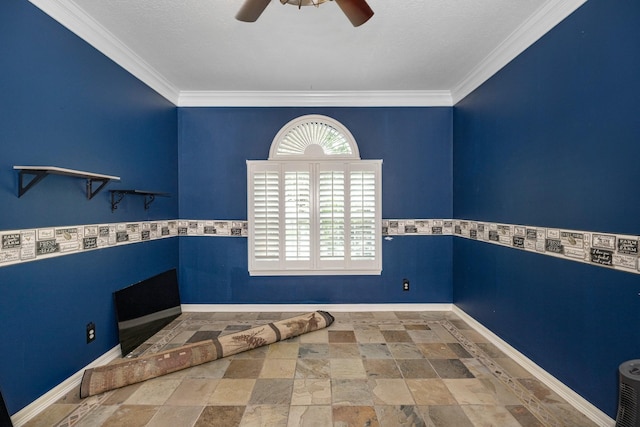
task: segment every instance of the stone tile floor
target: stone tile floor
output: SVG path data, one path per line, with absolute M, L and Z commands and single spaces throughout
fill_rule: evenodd
M 336 320 L 330 327 L 96 396 L 81 400 L 77 388 L 27 423 L 27 427 L 53 426 L 62 427 L 139 427 L 316 426 L 345 426 L 507 427 L 571 426 L 590 427 L 594 424 L 451 312 L 332 312 Z M 183 313 L 180 317 L 136 350 L 134 356 L 151 353 L 291 317 L 302 313 Z

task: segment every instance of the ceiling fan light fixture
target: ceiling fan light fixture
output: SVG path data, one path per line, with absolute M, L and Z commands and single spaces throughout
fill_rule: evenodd
M 300 8 L 303 6 L 318 6 L 328 1 L 335 1 L 354 27 L 358 27 L 366 22 L 372 17 L 374 13 L 365 0 L 280 0 L 281 4 L 289 4 L 297 6 Z M 237 20 L 245 22 L 255 22 L 272 0 L 246 0 L 236 15 Z
M 335 0 L 335 1 L 350 21 L 355 28 L 367 22 L 374 14 L 373 10 L 370 7 L 365 0 Z
M 299 7 L 299 8 L 303 6 L 314 6 L 318 7 L 320 4 L 324 3 L 330 0 L 280 0 L 281 4 L 289 4 L 294 5 Z
M 267 7 L 271 0 L 246 0 L 236 15 L 235 19 L 244 22 L 255 22 L 262 13 Z

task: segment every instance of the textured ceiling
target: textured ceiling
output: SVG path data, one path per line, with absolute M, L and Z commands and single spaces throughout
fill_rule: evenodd
M 273 0 L 256 23 L 239 22 L 233 18 L 244 0 L 49 0 L 72 8 L 83 24 L 95 28 L 131 52 L 133 57 L 179 92 L 234 91 L 299 91 L 303 92 L 352 91 L 451 91 L 462 84 L 486 60 L 535 17 L 539 17 L 554 4 L 563 3 L 559 0 L 367 0 L 375 14 L 365 25 L 354 28 L 335 2 L 300 8 Z M 44 0 L 30 0 L 45 11 Z

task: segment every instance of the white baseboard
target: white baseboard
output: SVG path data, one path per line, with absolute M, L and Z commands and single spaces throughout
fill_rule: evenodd
M 11 416 L 12 424 L 16 427 L 21 427 L 49 406 L 57 401 L 80 384 L 85 370 L 106 364 L 115 359 L 121 356 L 120 344 L 113 348 L 70 377 L 30 404 Z
M 602 427 L 614 427 L 616 422 L 607 415 L 570 388 L 528 358 L 492 332 L 461 309 L 454 305 L 451 311 L 463 320 L 495 346 L 512 359 L 534 375 L 538 379 L 583 414 L 595 423 Z
M 182 304 L 181 308 L 183 312 L 292 312 L 296 313 L 320 310 L 324 311 L 345 312 L 390 311 L 452 311 L 452 304 L 447 303 L 437 304 L 409 304 L 397 303 L 395 304 Z

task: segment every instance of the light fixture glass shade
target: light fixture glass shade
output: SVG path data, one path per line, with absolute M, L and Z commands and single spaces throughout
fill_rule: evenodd
M 281 0 L 279 1 L 283 4 L 289 4 L 297 6 L 317 6 L 329 0 Z

